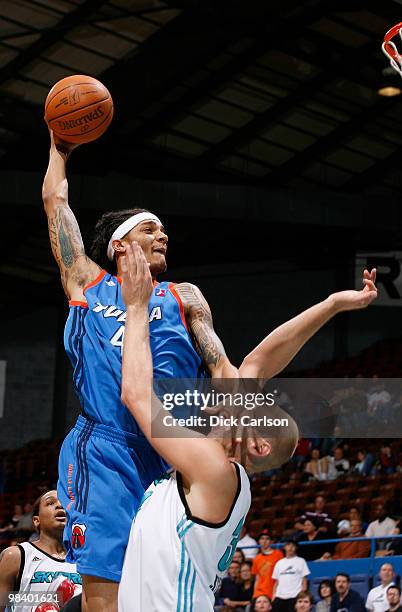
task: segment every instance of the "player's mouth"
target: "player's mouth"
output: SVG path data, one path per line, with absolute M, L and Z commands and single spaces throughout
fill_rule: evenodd
M 165 256 L 166 256 L 166 253 L 167 249 L 163 247 L 158 247 L 153 249 L 153 253 L 159 253 Z
M 64 510 L 60 510 L 55 513 L 55 519 L 59 522 L 65 522 L 66 520 L 66 514 Z

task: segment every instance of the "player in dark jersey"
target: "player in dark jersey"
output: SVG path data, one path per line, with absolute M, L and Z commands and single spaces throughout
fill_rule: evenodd
M 33 509 L 33 524 L 40 536 L 34 543 L 26 542 L 5 549 L 0 556 L 0 597 L 3 602 L 8 592 L 16 592 L 21 595 L 25 594 L 36 595 L 40 598 L 44 593 L 54 594 L 57 587 L 52 584 L 57 582 L 59 602 L 61 597 L 70 598 L 81 594 L 81 579 L 75 565 L 66 561 L 66 551 L 63 545 L 63 532 L 66 522 L 66 514 L 57 496 L 57 491 L 51 490 L 43 494 L 35 503 Z M 22 612 L 32 610 L 32 604 L 24 606 L 22 602 L 16 609 Z M 5 608 L 0 603 L 0 612 L 4 612 Z M 49 602 L 57 600 L 49 598 Z
M 142 209 L 112 212 L 103 216 L 96 227 L 91 259 L 86 255 L 76 219 L 68 204 L 68 187 L 66 175 L 66 160 L 74 146 L 63 143 L 55 144 L 51 134 L 50 160 L 43 186 L 43 198 L 52 250 L 60 269 L 62 284 L 70 303 L 70 312 L 66 326 L 65 345 L 74 369 L 74 385 L 81 402 L 83 413 L 63 444 L 59 465 L 59 494 L 68 514 L 68 526 L 65 532 L 65 545 L 82 575 L 89 610 L 115 611 L 118 583 L 131 522 L 144 490 L 165 466 L 147 441 L 120 399 L 121 361 L 125 314 L 119 278 L 121 258 L 129 241 L 135 240 L 141 247 L 148 262 L 155 285 L 149 308 L 151 343 L 155 377 L 181 377 L 196 378 L 207 374 L 217 378 L 237 377 L 239 373 L 229 360 L 213 328 L 211 312 L 199 289 L 189 283 L 156 283 L 156 277 L 166 269 L 167 235 L 160 220 L 151 213 Z M 239 369 L 242 376 L 254 376 L 254 372 L 272 375 L 271 357 L 273 349 L 281 357 L 273 361 L 278 372 L 288 363 L 303 343 L 336 312 L 336 308 L 319 305 L 305 320 L 296 318 L 263 341 Z

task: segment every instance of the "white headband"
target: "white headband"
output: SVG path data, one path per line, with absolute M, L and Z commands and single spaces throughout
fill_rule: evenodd
M 142 212 L 132 216 L 121 224 L 117 228 L 113 233 L 108 244 L 107 251 L 108 260 L 113 261 L 115 251 L 113 247 L 113 240 L 119 240 L 122 238 L 136 226 L 144 221 L 153 221 L 161 224 L 161 222 L 157 216 L 149 212 Z

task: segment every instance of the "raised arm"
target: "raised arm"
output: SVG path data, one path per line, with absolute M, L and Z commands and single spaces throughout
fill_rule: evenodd
M 188 486 L 195 486 L 196 492 L 192 498 L 192 511 L 201 513 L 203 520 L 218 522 L 226 517 L 236 491 L 237 481 L 234 469 L 226 457 L 223 449 L 217 441 L 193 432 L 190 437 L 186 428 L 175 427 L 171 437 L 167 437 L 167 428 L 163 432 L 166 437 L 157 437 L 157 430 L 165 413 L 161 403 L 154 393 L 152 387 L 153 378 L 152 359 L 149 341 L 148 302 L 153 289 L 151 275 L 142 251 L 137 243 L 127 247 L 125 256 L 122 260 L 122 292 L 126 307 L 125 339 L 123 348 L 121 397 L 124 404 L 133 415 L 144 434 L 154 448 L 165 460 L 179 471 Z M 216 495 L 216 490 L 220 491 L 220 495 Z M 209 501 L 204 505 L 203 500 Z
M 17 546 L 13 546 L 6 549 L 0 553 L 0 598 L 2 602 L 6 600 L 8 593 L 12 592 L 15 588 L 15 585 L 20 568 L 21 560 L 21 554 L 20 550 Z M 0 612 L 4 612 L 7 607 L 0 604 Z
M 264 380 L 270 379 L 282 371 L 290 362 L 310 338 L 324 325 L 338 313 L 348 311 L 366 308 L 377 296 L 377 290 L 375 286 L 376 271 L 375 269 L 370 273 L 365 269 L 363 281 L 365 287 L 360 291 L 349 290 L 332 294 L 324 301 L 315 305 L 277 328 L 269 335 L 252 351 L 245 358 L 239 369 L 240 375 L 244 378 L 258 378 Z
M 194 339 L 198 351 L 210 373 L 213 378 L 238 378 L 238 370 L 232 365 L 225 352 L 224 346 L 214 330 L 212 316 L 210 308 L 202 293 L 197 286 L 189 283 L 179 283 L 175 288 L 181 299 L 183 304 L 186 319 Z
M 100 270 L 99 266 L 86 256 L 80 230 L 76 219 L 68 203 L 68 184 L 66 176 L 66 159 L 74 146 L 66 143 L 55 143 L 52 132 L 48 168 L 43 182 L 42 195 L 45 210 L 48 220 L 49 237 L 53 254 L 60 270 L 62 286 L 69 299 L 83 300 L 83 288 L 98 276 Z

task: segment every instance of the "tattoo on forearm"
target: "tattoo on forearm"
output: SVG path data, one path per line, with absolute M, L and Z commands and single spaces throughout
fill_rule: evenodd
M 85 257 L 84 265 L 88 260 L 85 255 L 84 248 L 78 224 L 72 211 L 66 206 L 61 205 L 56 208 L 54 216 L 48 218 L 48 227 L 52 251 L 57 263 L 60 267 L 62 283 L 65 288 L 68 279 L 71 274 L 70 270 L 75 262 L 81 257 Z M 78 277 L 74 280 L 80 284 L 85 285 L 85 278 L 80 282 L 82 275 L 81 270 L 76 270 L 75 275 Z
M 208 305 L 201 293 L 196 287 L 188 283 L 182 283 L 176 286 L 176 289 L 183 302 L 187 315 L 187 319 L 198 351 L 207 366 L 216 366 L 222 356 L 225 356 L 225 351 L 222 343 L 219 339 L 214 330 L 212 316 Z
M 61 256 L 63 262 L 67 268 L 71 267 L 73 263 L 73 252 L 71 242 L 68 236 L 65 231 L 62 220 L 59 227 L 59 240 Z

